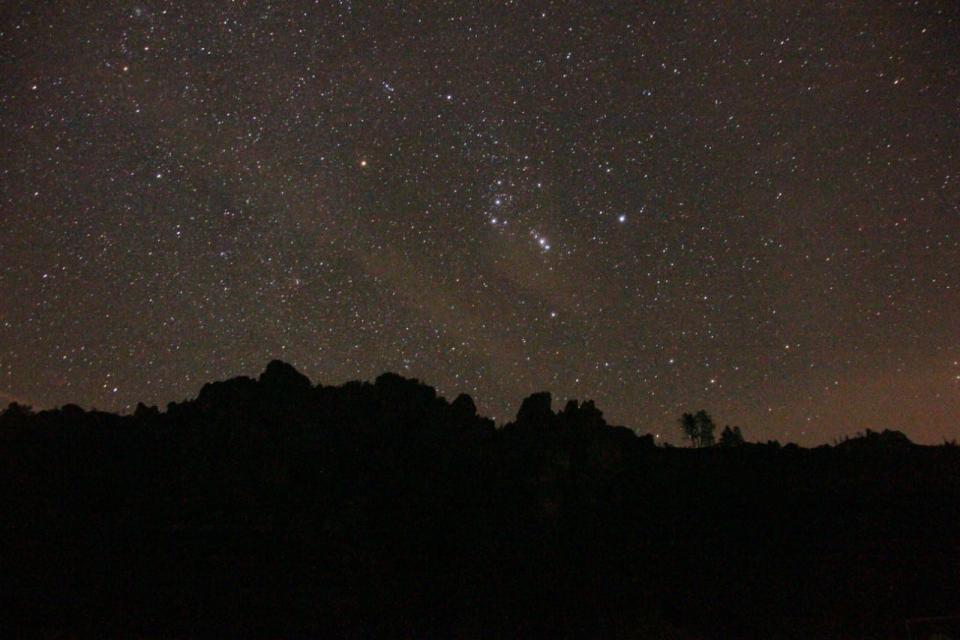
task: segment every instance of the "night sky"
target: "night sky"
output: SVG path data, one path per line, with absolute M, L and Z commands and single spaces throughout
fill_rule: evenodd
M 960 5 L 954 2 L 715 2 L 242 2 L 63 2 L 5 1 L 0 11 L 0 404 L 14 399 L 41 408 L 67 403 L 118 411 L 192 397 L 205 381 L 259 373 L 273 357 L 289 361 L 317 382 L 337 384 L 391 370 L 432 383 L 443 395 L 472 394 L 482 412 L 505 422 L 532 391 L 552 390 L 556 403 L 592 397 L 608 419 L 677 442 L 679 413 L 706 407 L 719 424 L 741 424 L 746 438 L 820 444 L 866 428 L 894 428 L 928 444 L 960 437 Z

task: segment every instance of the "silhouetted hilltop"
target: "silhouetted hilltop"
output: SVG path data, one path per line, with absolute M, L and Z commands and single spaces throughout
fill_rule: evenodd
M 960 614 L 960 448 L 915 446 L 901 433 L 869 431 L 831 447 L 744 443 L 738 429 L 726 428 L 718 446 L 697 449 L 656 447 L 652 437 L 607 424 L 595 403 L 571 401 L 555 412 L 548 392 L 523 399 L 515 420 L 497 429 L 464 393 L 451 403 L 420 382 L 387 372 L 371 382 L 318 387 L 288 364 L 274 360 L 258 378 L 240 377 L 204 385 L 195 399 L 169 404 L 164 411 L 140 405 L 127 417 L 69 406 L 35 413 L 14 403 L 0 417 L 0 493 L 5 523 L 0 532 L 0 624 L 5 637 L 440 637 L 904 638 L 907 619 Z M 691 430 L 706 414 L 688 415 Z

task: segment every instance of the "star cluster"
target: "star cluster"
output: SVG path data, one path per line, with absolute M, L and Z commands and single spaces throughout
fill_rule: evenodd
M 853 3 L 542 2 L 158 1 L 10 3 L 0 13 L 0 398 L 46 407 L 67 402 L 126 412 L 139 400 L 160 404 L 193 395 L 204 381 L 257 372 L 272 358 L 286 359 L 316 380 L 333 384 L 393 370 L 435 384 L 443 394 L 472 393 L 482 412 L 506 421 L 526 393 L 548 388 L 558 397 L 594 398 L 609 420 L 677 440 L 676 417 L 704 406 L 722 423 L 741 424 L 748 438 L 820 443 L 865 428 L 896 428 L 925 443 L 960 437 L 960 7 L 947 1 Z

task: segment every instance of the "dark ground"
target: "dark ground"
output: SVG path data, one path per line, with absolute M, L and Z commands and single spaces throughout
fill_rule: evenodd
M 770 443 L 693 450 L 656 447 L 651 439 L 606 424 L 592 403 L 572 404 L 554 414 L 544 393 L 526 399 L 516 422 L 496 430 L 465 395 L 449 403 L 422 384 L 387 373 L 375 382 L 319 388 L 283 363 L 272 363 L 258 381 L 244 377 L 205 386 L 196 400 L 124 417 L 69 407 L 35 414 L 13 405 L 0 419 L 0 603 L 5 637 L 291 638 L 350 637 L 467 638 L 477 637 L 736 638 L 907 638 L 907 619 L 960 614 L 960 448 L 915 446 L 897 432 L 869 433 L 834 446 L 807 449 Z

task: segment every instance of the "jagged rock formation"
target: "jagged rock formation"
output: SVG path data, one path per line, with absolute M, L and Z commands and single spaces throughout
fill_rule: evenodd
M 953 614 L 960 597 L 960 456 L 956 447 L 917 447 L 896 432 L 869 433 L 836 446 L 807 450 L 792 446 L 746 444 L 699 450 L 665 449 L 623 427 L 609 426 L 592 402 L 571 401 L 554 413 L 549 392 L 533 394 L 522 402 L 515 420 L 498 430 L 465 394 L 450 403 L 427 385 L 388 372 L 370 382 L 318 387 L 288 364 L 272 361 L 258 379 L 243 377 L 204 385 L 196 399 L 168 405 L 165 412 L 139 404 L 132 417 L 85 411 L 75 406 L 35 414 L 15 404 L 0 416 L 0 488 L 4 525 L 0 530 L 0 608 L 6 637 L 69 635 L 97 637 L 527 637 L 804 638 L 895 637 L 907 618 Z

